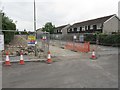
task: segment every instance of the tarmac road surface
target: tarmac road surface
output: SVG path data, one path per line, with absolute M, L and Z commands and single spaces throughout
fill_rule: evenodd
M 38 62 L 28 62 L 24 65 L 22 65 L 22 66 L 15 63 L 10 67 L 7 67 L 3 66 L 2 71 L 2 87 L 5 88 L 117 88 L 118 86 L 118 59 L 117 48 L 110 48 L 111 51 L 109 51 L 107 47 L 101 47 L 103 48 L 101 49 L 106 48 L 100 52 L 102 53 L 99 52 L 99 54 L 104 53 L 107 55 L 101 55 L 97 58 L 99 59 L 93 60 L 89 59 L 89 55 L 90 57 L 91 53 L 84 53 L 74 52 L 69 50 L 65 50 L 58 47 L 52 46 L 49 48 L 52 49 L 51 52 L 55 57 L 56 62 L 51 63 L 53 64 L 49 64 Z M 108 52 L 110 53 L 109 55 Z M 113 50 L 113 54 L 112 52 Z

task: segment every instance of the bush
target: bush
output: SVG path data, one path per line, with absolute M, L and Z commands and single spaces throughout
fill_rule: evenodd
M 84 40 L 86 41 L 90 41 L 91 44 L 95 44 L 96 42 L 96 35 L 91 34 L 87 34 L 87 36 L 86 34 Z
M 99 34 L 98 38 L 100 46 L 101 45 L 114 46 L 120 46 L 120 34 L 113 34 L 109 35 L 105 34 Z M 92 44 L 94 43 L 95 45 L 96 41 L 96 37 L 98 36 L 94 35 L 86 35 L 85 37 L 85 41 L 90 41 L 91 45 Z
M 14 36 L 14 31 L 16 30 L 16 26 L 12 19 L 10 19 L 10 18 L 6 16 L 4 12 L 0 11 L 0 15 L 2 18 L 2 24 L 1 22 L 2 26 L 2 30 L 6 30 L 6 31 L 3 31 L 3 33 L 5 38 L 4 41 L 5 39 L 5 44 L 9 44 L 10 41 L 13 40 Z M 13 32 L 7 31 L 7 30 L 13 30 Z

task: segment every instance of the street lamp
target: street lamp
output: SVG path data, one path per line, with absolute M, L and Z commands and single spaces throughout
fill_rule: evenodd
M 36 11 L 35 0 L 34 1 L 34 27 L 35 37 L 37 41 L 36 33 L 37 35 L 36 30 Z M 37 56 L 37 51 L 36 42 L 35 45 L 35 56 Z

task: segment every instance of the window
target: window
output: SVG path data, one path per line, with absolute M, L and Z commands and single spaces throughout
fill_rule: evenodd
M 71 27 L 69 30 L 68 28 L 68 32 L 72 32 L 72 31 Z
M 73 27 L 72 29 L 72 33 L 74 31 Z
M 74 28 L 74 30 L 77 30 L 77 28 Z
M 88 30 L 88 26 L 85 26 L 85 30 Z
M 57 30 L 58 33 L 63 31 L 61 30 Z
M 81 29 L 77 28 L 77 32 L 81 31 L 79 30 Z
M 80 27 L 80 31 L 82 31 L 82 27 Z
M 70 29 L 67 29 L 68 32 L 70 32 Z
M 90 24 L 88 27 L 88 30 L 90 30 Z
M 97 29 L 97 25 L 93 25 L 93 29 L 96 30 Z
M 77 28 L 74 28 L 74 32 L 78 31 L 77 30 Z
M 62 30 L 59 31 L 62 32 Z
M 82 31 L 85 31 L 85 26 L 82 26 Z
M 97 29 L 102 29 L 102 24 L 97 24 Z
M 93 25 L 90 25 L 90 29 L 93 29 Z

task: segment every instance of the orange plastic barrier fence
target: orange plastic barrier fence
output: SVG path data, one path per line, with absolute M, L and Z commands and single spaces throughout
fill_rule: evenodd
M 70 42 L 66 44 L 65 47 L 67 49 L 81 52 L 89 52 L 90 50 L 90 43 L 88 42 L 83 43 L 85 44 L 76 43 L 74 44 Z

